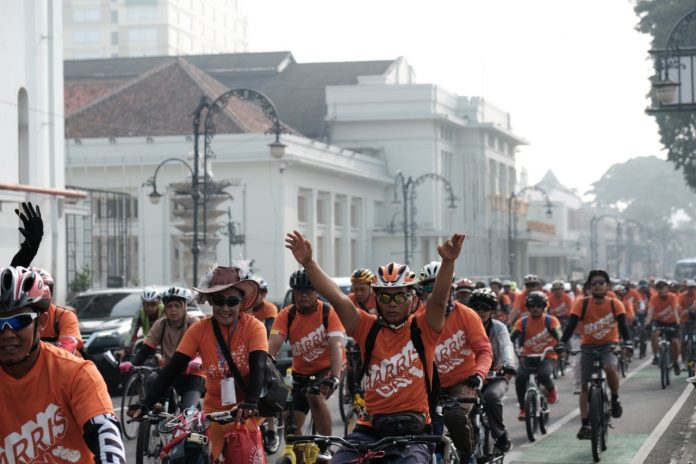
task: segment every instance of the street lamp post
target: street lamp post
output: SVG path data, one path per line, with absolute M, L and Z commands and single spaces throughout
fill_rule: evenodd
M 438 174 L 432 173 L 426 173 L 414 179 L 410 176 L 407 179 L 400 170 L 396 172 L 394 187 L 394 204 L 403 203 L 403 209 L 404 254 L 404 263 L 409 266 L 410 260 L 410 255 L 415 248 L 415 231 L 416 227 L 415 218 L 416 211 L 415 206 L 415 188 L 428 179 L 435 181 L 437 180 L 442 181 L 448 194 L 449 208 L 456 209 L 455 200 L 457 200 L 454 194 L 451 184 L 447 179 Z M 397 192 L 400 188 L 401 192 L 401 201 L 398 199 Z
M 515 271 L 515 253 L 516 249 L 515 244 L 517 237 L 517 216 L 514 212 L 513 204 L 516 200 L 517 197 L 530 190 L 537 191 L 543 195 L 546 202 L 547 211 L 546 212 L 547 217 L 551 217 L 553 214 L 550 199 L 546 191 L 540 187 L 535 185 L 533 186 L 526 186 L 516 193 L 513 191 L 508 198 L 508 247 L 509 269 L 510 277 L 514 279 Z

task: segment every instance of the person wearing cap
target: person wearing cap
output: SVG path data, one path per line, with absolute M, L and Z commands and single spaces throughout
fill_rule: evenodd
M 132 405 L 129 409 L 128 416 L 138 418 L 155 403 L 187 368 L 190 362 L 200 353 L 201 369 L 205 376 L 206 395 L 203 404 L 204 413 L 233 410 L 237 421 L 244 421 L 248 427 L 257 427 L 259 411 L 258 403 L 263 384 L 268 348 L 266 330 L 263 324 L 247 312 L 255 304 L 259 291 L 259 284 L 256 280 L 240 277 L 248 275 L 248 271 L 242 268 L 244 264 L 233 263 L 231 267 L 218 266 L 208 271 L 194 290 L 212 306 L 213 315 L 196 322 L 187 330 L 173 355 L 155 382 L 142 403 Z M 237 439 L 238 424 L 225 424 L 213 423 L 208 430 L 212 458 L 216 459 L 220 456 L 226 441 L 233 441 Z M 228 365 L 229 358 L 235 366 Z
M 645 325 L 653 324 L 653 330 L 651 336 L 651 344 L 654 357 L 651 364 L 658 365 L 658 342 L 663 329 L 676 329 L 667 332 L 671 338 L 670 343 L 675 375 L 680 375 L 681 371 L 678 359 L 681 351 L 680 346 L 679 326 L 680 322 L 680 315 L 678 297 L 670 291 L 668 282 L 663 279 L 658 279 L 655 284 L 655 288 L 658 293 L 649 300 L 646 320 Z
M 267 334 L 269 336 L 274 322 L 278 315 L 278 309 L 276 305 L 266 299 L 268 292 L 268 284 L 263 278 L 256 276 L 258 277 L 252 277 L 259 283 L 259 293 L 256 301 L 252 308 L 247 311 L 266 326 Z
M 534 291 L 543 291 L 542 287 L 543 283 L 541 279 L 535 274 L 529 274 L 524 277 L 524 289 L 514 301 L 512 310 L 509 316 L 508 326 L 512 326 L 521 315 L 527 313 L 528 309 L 526 306 L 526 299 L 529 294 Z
M 457 280 L 454 286 L 455 287 L 454 294 L 456 300 L 462 304 L 467 305 L 469 298 L 471 294 L 475 288 L 475 284 L 471 280 L 467 278 L 462 278 Z
M 625 309 L 622 303 L 615 298 L 607 296 L 608 287 L 611 283 L 607 272 L 601 269 L 596 269 L 589 272 L 585 285 L 591 295 L 576 299 L 572 309 L 569 322 L 556 349 L 560 352 L 564 350 L 566 345 L 573 334 L 580 321 L 583 325 L 583 336 L 581 344 L 583 351 L 580 356 L 581 372 L 581 389 L 579 403 L 582 426 L 576 437 L 581 440 L 590 439 L 590 429 L 587 400 L 588 392 L 587 386 L 591 375 L 593 363 L 593 356 L 584 351 L 594 351 L 602 353 L 602 362 L 608 385 L 611 391 L 611 413 L 613 418 L 620 418 L 622 414 L 622 408 L 619 398 L 619 376 L 617 368 L 618 360 L 609 348 L 619 342 L 619 332 L 626 347 L 630 348 L 632 343 L 627 323 Z

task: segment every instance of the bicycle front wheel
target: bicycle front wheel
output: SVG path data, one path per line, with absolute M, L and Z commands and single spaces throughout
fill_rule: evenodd
M 540 399 L 540 406 L 539 417 L 538 421 L 541 434 L 547 434 L 547 426 L 549 419 L 549 406 L 546 398 L 542 395 L 539 399 Z
M 666 346 L 666 344 L 661 344 L 659 351 L 659 362 L 661 374 L 661 388 L 665 389 L 668 384 L 669 386 L 669 352 L 668 354 L 669 347 Z
M 591 432 L 591 442 L 592 454 L 594 462 L 600 462 L 601 446 L 601 439 L 603 433 L 602 429 L 604 420 L 601 402 L 601 393 L 598 388 L 591 388 L 589 392 L 589 409 L 588 413 L 589 417 Z
M 686 360 L 688 375 L 689 377 L 693 377 L 696 373 L 696 347 L 693 340 L 691 336 L 687 342 L 686 347 Z
M 348 389 L 348 378 L 350 377 L 345 368 L 342 373 L 338 387 L 338 403 L 340 416 L 345 425 L 347 418 L 347 414 L 349 410 L 352 400 L 349 387 Z
M 134 374 L 129 377 L 124 386 L 121 401 L 120 415 L 121 425 L 124 437 L 129 440 L 136 438 L 138 431 L 138 422 L 127 422 L 131 419 L 127 415 L 127 411 L 131 405 L 136 403 L 143 399 L 143 388 L 141 375 Z
M 159 463 L 159 450 L 160 444 L 159 439 L 159 435 L 157 431 L 157 425 L 148 421 L 140 421 L 138 429 L 138 433 L 136 445 L 136 464 L 152 464 Z
M 538 393 L 533 390 L 527 392 L 525 399 L 525 411 L 526 415 L 525 420 L 527 436 L 530 442 L 535 442 L 535 435 L 538 425 L 538 413 L 537 409 Z

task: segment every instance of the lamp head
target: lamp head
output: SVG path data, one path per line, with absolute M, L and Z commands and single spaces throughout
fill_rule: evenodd
M 148 195 L 151 203 L 155 205 L 159 204 L 162 196 L 157 190 L 153 188 L 153 191 Z
M 668 79 L 653 83 L 653 88 L 655 92 L 655 96 L 660 105 L 671 105 L 677 103 L 677 94 L 680 84 L 680 83 Z
M 276 159 L 280 159 L 284 157 L 285 155 L 285 151 L 286 145 L 285 145 L 278 140 L 276 140 L 276 141 L 270 144 L 269 144 L 271 156 Z

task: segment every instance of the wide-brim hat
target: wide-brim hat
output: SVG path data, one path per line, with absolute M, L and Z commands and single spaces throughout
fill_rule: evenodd
M 228 267 L 218 266 L 208 273 L 202 278 L 198 288 L 193 289 L 202 295 L 209 295 L 231 288 L 235 288 L 241 291 L 243 294 L 240 310 L 245 311 L 251 308 L 256 302 L 260 290 L 258 282 L 252 279 L 241 278 L 242 272 L 238 267 Z

